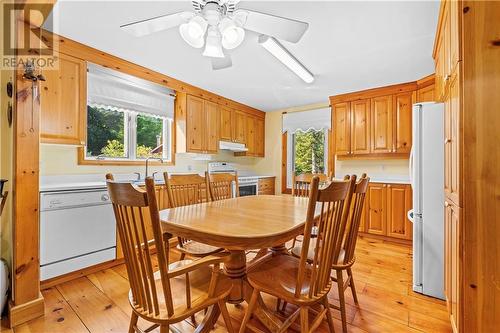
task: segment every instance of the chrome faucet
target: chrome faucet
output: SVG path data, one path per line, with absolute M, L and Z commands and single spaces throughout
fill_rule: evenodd
M 163 158 L 159 158 L 150 156 L 151 157 L 146 158 L 145 167 L 145 178 L 149 177 L 148 176 L 148 164 L 149 160 L 156 160 L 161 162 L 162 163 L 164 162 Z

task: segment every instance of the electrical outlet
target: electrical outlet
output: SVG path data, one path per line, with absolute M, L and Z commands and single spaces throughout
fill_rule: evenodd
M 193 169 L 192 165 L 188 165 L 187 168 L 187 169 L 190 173 Z

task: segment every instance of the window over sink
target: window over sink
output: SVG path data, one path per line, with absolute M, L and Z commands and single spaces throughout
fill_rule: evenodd
M 149 157 L 161 158 L 167 161 L 172 161 L 173 151 L 172 147 L 174 100 L 173 91 L 161 85 L 93 64 L 88 64 L 88 70 L 87 133 L 87 140 L 84 153 L 85 161 L 128 163 L 143 160 Z

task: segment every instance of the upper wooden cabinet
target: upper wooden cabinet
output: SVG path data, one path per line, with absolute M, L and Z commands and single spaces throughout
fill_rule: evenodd
M 41 142 L 50 143 L 84 145 L 86 140 L 86 105 L 87 101 L 86 94 L 87 89 L 86 84 L 86 62 L 80 59 L 59 53 L 59 69 L 43 71 L 46 81 L 41 81 L 40 104 L 41 102 L 41 115 L 40 132 Z
M 458 64 L 461 60 L 461 42 L 459 37 L 461 26 L 461 13 L 460 2 L 456 1 L 441 1 L 440 17 L 438 24 L 438 29 L 434 49 L 434 57 L 436 65 L 436 82 L 435 84 L 436 100 L 440 101 L 444 101 L 450 91 L 450 86 L 453 74 L 456 70 Z
M 222 106 L 220 109 L 220 123 L 221 127 L 220 132 L 220 140 L 227 141 L 232 141 L 234 140 L 233 135 L 234 137 L 233 126 L 233 110 L 227 107 Z
M 435 74 L 432 74 L 417 81 L 417 88 L 416 101 L 417 103 L 428 102 L 433 102 L 436 100 L 435 95 Z
M 343 103 L 332 104 L 332 108 L 333 116 L 332 115 L 333 124 L 332 128 L 335 128 L 334 132 L 335 134 L 335 145 L 336 151 L 338 155 L 346 155 L 351 154 L 351 145 L 350 143 L 351 135 L 350 104 L 349 102 L 341 102 Z
M 409 153 L 412 145 L 412 118 L 413 92 L 408 92 L 394 95 L 393 100 L 394 105 L 393 108 L 393 118 L 394 124 L 393 123 L 394 135 L 392 152 L 399 153 Z
M 370 151 L 373 153 L 391 153 L 393 149 L 393 108 L 392 95 L 384 96 L 372 98 L 371 113 L 371 147 Z
M 338 159 L 359 158 L 408 158 L 412 144 L 412 105 L 415 101 L 417 81 L 398 85 L 373 89 L 330 97 L 332 108 L 332 117 L 334 137 L 334 149 Z M 430 84 L 426 82 L 426 87 Z
M 255 148 L 256 156 L 263 157 L 265 156 L 265 120 L 262 118 L 256 118 L 255 123 L 256 128 L 255 133 L 256 131 L 255 140 Z
M 246 130 L 247 132 L 247 117 L 246 113 L 236 110 L 235 110 L 233 116 L 234 114 L 234 137 L 233 135 L 234 142 L 245 144 L 247 139 Z
M 214 153 L 218 152 L 219 130 L 220 126 L 219 119 L 219 110 L 217 104 L 192 95 L 187 95 L 186 102 L 186 150 L 189 152 Z
M 370 115 L 370 99 L 365 99 L 351 102 L 351 136 L 350 140 L 351 144 L 351 154 L 366 154 L 370 152 L 370 129 L 369 125 Z
M 214 102 L 206 100 L 200 97 L 191 95 L 178 91 L 175 106 L 176 144 L 176 152 L 189 152 L 205 154 L 213 154 L 218 152 L 219 142 L 220 140 L 245 144 L 250 151 L 242 153 L 235 153 L 235 156 L 249 156 L 264 157 L 265 135 L 265 120 L 263 116 L 252 112 L 247 112 L 233 109 L 225 105 L 220 105 Z

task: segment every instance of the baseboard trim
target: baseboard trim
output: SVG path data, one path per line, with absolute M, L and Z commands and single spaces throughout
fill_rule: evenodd
M 9 301 L 8 325 L 12 328 L 13 327 L 18 326 L 30 320 L 40 317 L 44 315 L 44 299 L 41 293 L 40 293 L 38 298 L 23 304 L 18 305 L 14 305 L 13 301 Z
M 76 279 L 87 275 L 95 273 L 99 271 L 107 269 L 124 263 L 124 258 L 119 258 L 121 259 L 117 259 L 101 263 L 91 266 L 75 271 L 59 276 L 49 279 L 40 282 L 40 289 L 42 290 L 50 288 L 56 285 Z
M 412 244 L 412 240 L 402 239 L 397 238 L 383 235 L 377 235 L 363 232 L 359 232 L 358 236 L 365 238 L 370 238 L 385 241 L 390 243 L 394 243 L 399 244 L 411 246 Z

